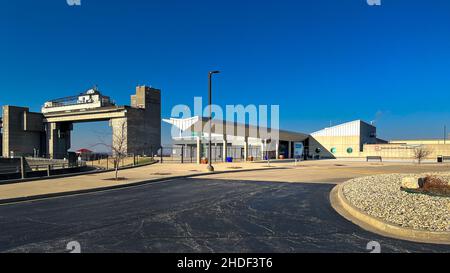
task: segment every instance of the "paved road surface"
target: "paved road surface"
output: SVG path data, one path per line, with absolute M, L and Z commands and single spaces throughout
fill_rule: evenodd
M 181 179 L 111 191 L 0 206 L 0 252 L 64 252 L 68 242 L 76 240 L 80 243 L 82 252 L 367 252 L 366 247 L 367 243 L 374 240 L 380 243 L 382 252 L 450 252 L 450 246 L 420 244 L 386 238 L 367 232 L 347 221 L 337 214 L 331 207 L 328 200 L 333 184 L 317 184 L 191 179 Z

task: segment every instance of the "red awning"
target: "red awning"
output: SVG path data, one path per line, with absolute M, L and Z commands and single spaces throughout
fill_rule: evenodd
M 92 153 L 92 151 L 88 149 L 80 149 L 76 151 L 76 153 L 83 154 L 88 153 Z

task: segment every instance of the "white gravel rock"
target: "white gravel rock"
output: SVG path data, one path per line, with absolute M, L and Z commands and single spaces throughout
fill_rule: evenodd
M 421 181 L 423 181 L 423 179 L 421 178 L 412 177 L 408 176 L 409 177 L 403 177 L 401 181 L 401 185 L 403 188 L 412 189 L 419 189 L 420 187 Z
M 353 179 L 345 183 L 343 187 L 343 192 L 346 198 L 356 207 L 362 210 L 368 214 L 382 219 L 388 222 L 409 228 L 433 231 L 450 231 L 450 198 L 444 197 L 431 196 L 423 194 L 408 193 L 400 190 L 402 183 L 402 179 L 406 177 L 414 177 L 415 179 L 429 175 L 437 175 L 450 182 L 450 173 L 427 173 L 425 174 L 391 174 L 362 177 Z

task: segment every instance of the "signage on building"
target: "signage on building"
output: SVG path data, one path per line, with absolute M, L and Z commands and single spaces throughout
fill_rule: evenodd
M 304 150 L 304 146 L 302 142 L 294 142 L 294 158 L 301 158 L 303 154 Z

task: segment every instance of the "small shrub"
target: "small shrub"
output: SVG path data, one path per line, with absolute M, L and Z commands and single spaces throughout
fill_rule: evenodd
M 436 176 L 430 176 L 430 175 L 425 177 L 423 185 L 421 189 L 423 191 L 427 193 L 429 193 L 441 195 L 450 195 L 450 185 L 444 180 Z
M 421 164 L 422 160 L 426 158 L 433 153 L 432 152 L 432 151 L 427 149 L 427 148 L 421 146 L 414 149 L 414 153 L 413 156 L 418 162 L 418 164 Z

